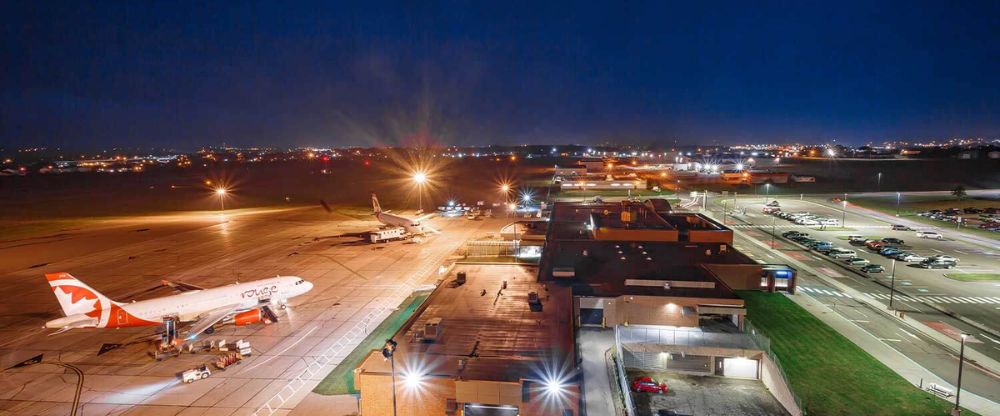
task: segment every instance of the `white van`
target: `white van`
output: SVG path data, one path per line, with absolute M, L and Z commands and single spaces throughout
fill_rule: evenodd
M 926 238 L 933 239 L 942 240 L 945 238 L 941 234 L 935 231 L 919 231 L 916 233 L 919 238 Z

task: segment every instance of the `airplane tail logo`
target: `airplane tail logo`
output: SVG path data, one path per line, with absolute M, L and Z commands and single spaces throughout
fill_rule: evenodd
M 82 314 L 98 319 L 102 322 L 106 322 L 112 306 L 116 303 L 84 283 L 78 280 L 68 273 L 60 272 L 45 275 L 66 316 Z
M 373 211 L 376 215 L 382 212 L 376 195 L 375 193 L 372 193 L 372 199 Z

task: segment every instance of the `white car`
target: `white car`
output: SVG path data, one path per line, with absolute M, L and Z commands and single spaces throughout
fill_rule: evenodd
M 920 231 L 916 233 L 919 238 L 926 238 L 933 239 L 942 240 L 945 238 L 940 233 L 933 231 Z
M 959 259 L 952 256 L 946 255 L 937 255 L 929 257 L 930 260 L 941 261 L 949 261 L 958 263 Z
M 922 262 L 928 259 L 924 256 L 922 256 L 915 254 L 909 254 L 899 259 L 905 262 Z
M 844 258 L 852 258 L 857 256 L 857 253 L 853 250 L 841 249 L 837 249 L 829 253 L 830 257 L 839 259 Z
M 819 225 L 819 222 L 814 219 L 807 218 L 803 219 L 799 219 L 794 222 L 801 225 Z
M 819 224 L 822 225 L 835 226 L 839 225 L 839 220 L 830 218 L 825 218 L 827 219 L 819 219 Z

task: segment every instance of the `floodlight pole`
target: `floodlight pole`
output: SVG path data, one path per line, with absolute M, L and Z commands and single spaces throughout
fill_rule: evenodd
M 962 373 L 964 361 L 964 349 L 966 341 L 967 335 L 963 333 L 961 336 L 960 359 L 957 383 L 956 398 L 955 406 L 952 412 L 952 415 L 961 415 L 961 410 L 959 406 L 962 378 Z
M 898 217 L 899 217 L 899 213 L 900 203 L 901 194 L 900 192 L 896 192 L 897 196 L 896 211 L 895 216 Z
M 891 268 L 891 285 L 890 290 L 889 309 L 893 311 L 894 289 L 895 273 L 896 259 L 892 259 Z
M 775 227 L 775 223 L 776 215 L 772 215 L 772 220 L 771 241 L 771 245 L 772 251 L 775 247 L 775 234 L 776 232 Z

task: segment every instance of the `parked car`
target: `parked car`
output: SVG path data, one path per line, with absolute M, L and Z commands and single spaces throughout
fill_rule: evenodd
M 897 247 L 891 246 L 884 246 L 878 251 L 880 255 L 887 256 L 891 256 L 898 253 L 903 251 L 903 250 Z
M 808 233 L 802 233 L 798 231 L 787 231 L 780 234 L 784 237 L 787 238 L 791 238 L 801 236 L 808 236 Z
M 870 261 L 866 259 L 858 257 L 852 257 L 854 258 L 849 258 L 845 260 L 845 263 L 852 266 L 863 266 L 867 265 L 871 262 Z
M 639 376 L 632 383 L 632 390 L 636 392 L 642 392 L 663 394 L 667 393 L 668 389 L 666 383 L 656 383 L 651 377 L 645 376 Z
M 892 237 L 886 237 L 881 239 L 882 242 L 885 243 L 899 245 L 903 245 L 905 244 L 903 240 L 901 239 L 896 238 Z
M 970 207 L 965 207 L 967 208 L 963 208 L 963 212 L 967 214 L 979 214 L 983 212 L 983 210 L 978 208 Z
M 853 250 L 839 248 L 832 250 L 828 253 L 830 257 L 839 259 L 846 258 L 852 258 L 857 256 L 857 253 Z
M 883 266 L 878 264 L 870 264 L 863 266 L 860 270 L 865 273 L 881 273 L 885 270 Z
M 932 239 L 943 240 L 944 238 L 941 234 L 935 231 L 918 231 L 917 233 L 917 237 L 922 238 L 927 238 Z
M 928 259 L 926 258 L 928 257 L 921 256 L 917 254 L 911 253 L 909 253 L 898 259 L 907 262 L 922 262 Z
M 931 260 L 929 259 L 919 263 L 919 267 L 931 269 L 951 269 L 956 267 L 957 263 L 952 261 L 936 260 Z
M 867 240 L 865 244 L 867 248 L 877 252 L 877 251 L 885 244 L 880 241 L 876 240 Z
M 958 263 L 959 259 L 952 256 L 946 255 L 933 255 L 928 258 L 929 260 L 948 261 Z
M 897 231 L 910 231 L 913 230 L 909 227 L 905 225 L 897 224 L 893 224 L 891 227 L 892 230 Z

